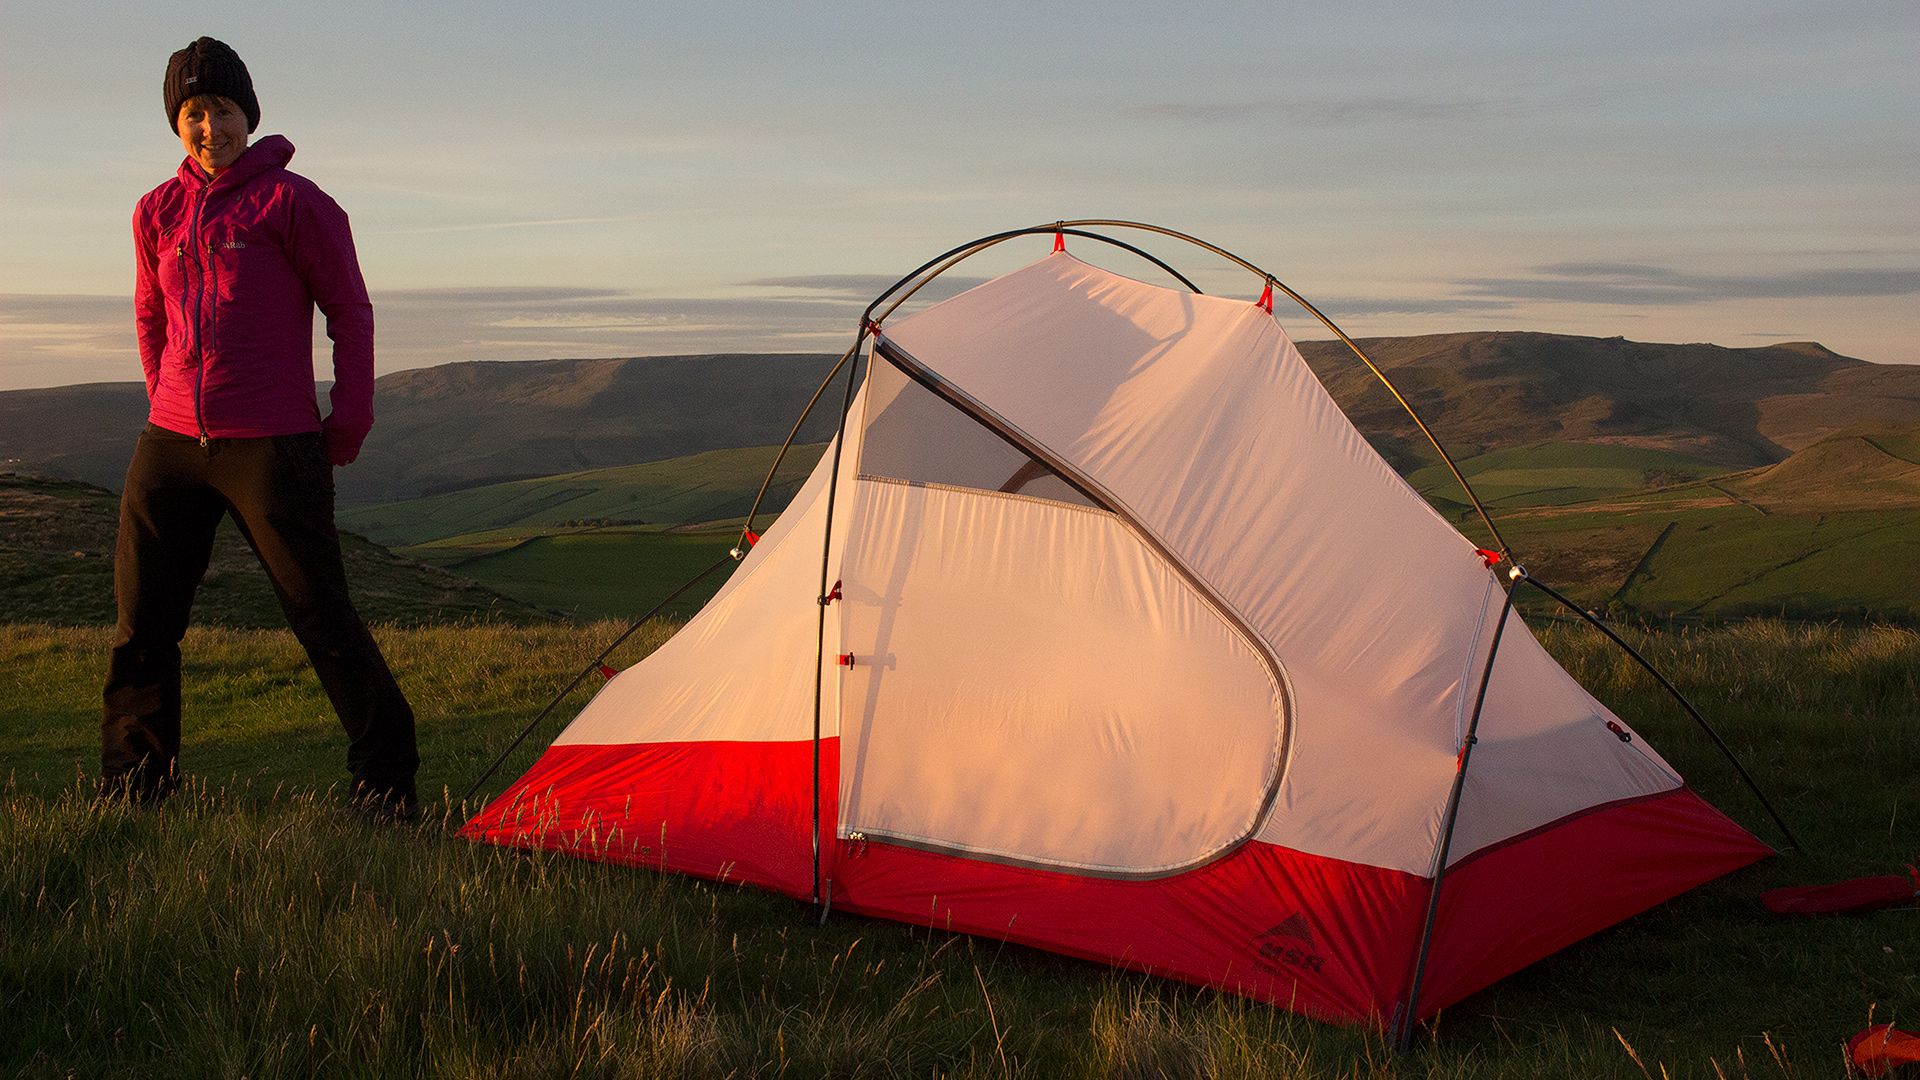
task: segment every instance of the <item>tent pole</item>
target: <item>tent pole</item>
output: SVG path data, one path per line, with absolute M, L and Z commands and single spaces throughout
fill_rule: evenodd
M 1450 849 L 1463 793 L 1465 776 L 1477 738 L 1477 728 L 1481 717 L 1493 667 L 1508 619 L 1513 609 L 1513 593 L 1523 572 L 1516 567 L 1509 572 L 1509 582 L 1503 590 L 1503 604 L 1483 670 L 1473 709 L 1457 760 L 1456 771 L 1446 808 L 1431 890 L 1421 934 L 1403 1022 L 1395 1037 L 1395 1052 L 1404 1053 L 1410 1049 L 1417 1018 L 1420 991 L 1434 933 Z
M 737 558 L 744 558 L 744 548 L 754 542 L 744 538 L 753 533 L 753 524 L 776 473 L 800 432 L 802 426 L 843 366 L 853 357 L 859 346 L 857 339 L 855 345 L 846 352 L 831 370 L 799 416 L 777 455 L 750 508 L 743 530 L 743 550 Z
M 546 716 L 591 673 L 622 643 L 645 623 L 694 586 L 735 559 L 730 553 L 681 586 L 631 625 L 582 669 L 566 687 L 547 704 L 471 786 L 461 800 L 463 806 Z
M 1430 442 L 1464 492 L 1489 533 L 1497 550 L 1511 561 L 1512 555 L 1507 543 L 1462 472 L 1431 429 L 1384 371 L 1335 323 L 1300 294 L 1264 270 L 1232 252 L 1185 233 L 1145 223 L 1116 219 L 1088 219 L 1053 223 L 989 235 L 957 247 L 925 263 L 880 294 L 866 310 L 862 324 L 882 321 L 932 279 L 972 255 L 1015 237 L 1040 234 L 1082 236 L 1117 246 L 1144 258 L 1172 275 L 1196 294 L 1202 290 L 1163 261 L 1134 246 L 1085 229 L 1098 226 L 1137 229 L 1185 241 L 1220 256 L 1262 277 L 1269 288 L 1279 288 L 1334 333 L 1381 382 Z M 881 304 L 911 282 L 913 287 L 897 298 L 877 320 L 873 314 Z
M 1574 612 L 1609 638 L 1658 681 L 1694 720 L 1732 765 L 1772 818 L 1791 846 L 1797 851 L 1805 850 L 1770 801 L 1731 749 L 1708 723 L 1704 717 L 1654 665 L 1599 619 L 1557 591 L 1532 577 L 1521 567 L 1518 579 L 1532 585 Z
M 858 364 L 847 365 L 846 360 L 856 358 L 861 346 L 875 327 L 863 319 L 854 344 L 842 361 L 848 372 L 847 384 L 837 426 L 829 475 L 818 602 L 814 704 L 812 727 L 812 813 L 811 822 L 812 874 L 812 903 L 820 905 L 822 857 L 820 837 L 822 802 L 820 757 L 824 685 L 824 636 L 830 592 L 832 522 L 837 494 L 837 483 L 844 446 L 848 416 L 854 392 Z
M 1314 306 L 1285 284 L 1268 275 L 1267 280 L 1297 302 L 1340 338 L 1396 399 L 1433 446 L 1469 500 L 1491 536 L 1499 552 L 1511 560 L 1511 552 L 1502 535 L 1461 471 L 1433 432 L 1392 381 L 1349 336 Z

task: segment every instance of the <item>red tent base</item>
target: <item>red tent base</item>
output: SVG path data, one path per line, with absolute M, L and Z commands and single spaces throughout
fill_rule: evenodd
M 1117 880 L 827 836 L 822 845 L 822 879 L 836 909 L 971 933 L 1227 990 L 1332 1022 L 1383 1025 L 1403 1005 L 1427 901 L 1428 878 L 1251 842 L 1198 869 L 1152 880 Z M 564 851 L 585 858 L 756 885 L 804 900 L 814 896 L 810 828 L 813 821 L 811 743 L 701 742 L 621 746 L 555 745 L 517 784 L 464 827 L 463 836 L 499 844 Z M 1772 852 L 1689 790 L 1682 790 L 1585 812 L 1471 856 L 1449 871 L 1421 1001 L 1423 1017 L 1598 930 Z M 821 743 L 822 817 L 832 827 L 839 741 Z

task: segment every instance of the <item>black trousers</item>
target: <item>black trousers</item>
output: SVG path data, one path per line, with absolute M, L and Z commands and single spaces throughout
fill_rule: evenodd
M 335 524 L 332 469 L 320 433 L 201 442 L 149 424 L 139 438 L 123 492 L 114 568 L 119 617 L 104 694 L 102 726 L 103 786 L 145 799 L 164 797 L 177 783 L 181 725 L 181 643 L 195 592 L 208 566 L 214 533 L 223 515 L 230 513 L 267 572 L 287 618 L 350 738 L 347 762 L 355 796 L 412 801 L 418 761 L 414 716 L 376 644 L 350 601 Z

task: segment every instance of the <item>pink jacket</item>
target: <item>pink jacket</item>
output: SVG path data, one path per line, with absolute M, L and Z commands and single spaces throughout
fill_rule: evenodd
M 257 437 L 323 431 L 334 464 L 351 462 L 372 425 L 374 330 L 370 301 L 360 272 L 346 214 L 312 182 L 283 168 L 295 150 L 286 138 L 271 134 L 248 147 L 239 159 L 210 182 L 191 159 L 184 160 L 176 176 L 140 199 L 133 217 L 137 262 L 135 302 L 139 344 L 150 403 L 150 422 L 169 430 L 205 438 Z M 312 348 L 312 315 L 317 304 L 335 346 L 330 414 L 322 421 L 315 395 Z

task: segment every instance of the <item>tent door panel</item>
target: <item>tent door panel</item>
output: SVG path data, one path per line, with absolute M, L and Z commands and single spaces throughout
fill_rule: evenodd
M 1256 829 L 1280 769 L 1287 699 L 1259 655 L 1163 560 L 1111 513 L 1026 496 L 861 478 L 857 483 L 844 572 L 843 640 L 854 661 L 841 669 L 841 836 L 856 832 L 928 848 L 1102 875 L 1151 876 L 1187 868 L 1230 849 Z

